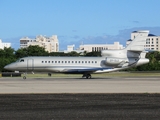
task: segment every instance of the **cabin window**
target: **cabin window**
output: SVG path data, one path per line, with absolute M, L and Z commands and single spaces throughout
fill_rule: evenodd
M 62 62 L 63 64 L 63 61 Z
M 77 63 L 77 61 L 74 62 Z
M 50 61 L 47 62 L 50 63 Z
M 47 63 L 47 61 L 44 62 Z
M 84 62 L 87 63 L 87 61 Z
M 57 61 L 54 62 L 57 63 Z
M 51 62 L 54 63 L 54 61 Z
M 44 63 L 44 61 L 41 62 Z
M 60 63 L 60 61 L 57 62 Z
M 84 63 L 84 61 L 81 62 Z
M 74 61 L 71 62 L 74 63 Z
M 64 62 L 67 63 L 67 61 Z
M 91 62 L 94 63 L 94 61 Z
M 80 61 L 79 62 L 80 64 Z
M 70 63 L 70 61 L 67 62 Z
M 20 62 L 24 62 L 24 59 L 21 59 Z
M 97 61 L 94 62 L 97 63 Z
M 87 62 L 90 63 L 90 61 Z

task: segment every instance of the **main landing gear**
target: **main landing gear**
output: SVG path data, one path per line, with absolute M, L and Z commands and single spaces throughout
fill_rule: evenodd
M 87 80 L 88 78 L 91 79 L 91 74 L 83 74 L 82 78 L 86 77 Z

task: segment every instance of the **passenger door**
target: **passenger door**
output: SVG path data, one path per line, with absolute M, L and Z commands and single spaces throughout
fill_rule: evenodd
M 27 62 L 27 70 L 29 71 L 33 71 L 34 69 L 34 60 L 32 59 L 28 59 Z

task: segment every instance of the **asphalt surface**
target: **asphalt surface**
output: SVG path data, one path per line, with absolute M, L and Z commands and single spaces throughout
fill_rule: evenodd
M 3 120 L 83 120 L 87 119 L 94 120 L 115 120 L 115 119 L 119 120 L 123 119 L 128 120 L 132 120 L 136 119 L 143 120 L 160 119 L 160 94 L 151 94 L 146 93 L 142 94 L 0 94 L 0 119 Z
M 69 78 L 29 78 L 25 80 L 21 78 L 0 78 L 0 120 L 152 120 L 160 120 L 160 77 L 109 77 L 107 78 L 95 78 L 91 79 Z
M 125 93 L 160 93 L 160 78 L 158 77 L 118 77 L 98 78 L 87 79 L 77 78 L 29 78 L 25 80 L 21 78 L 17 78 L 13 77 L 15 78 L 0 78 L 0 94 L 30 94 L 53 93 L 76 93 Z

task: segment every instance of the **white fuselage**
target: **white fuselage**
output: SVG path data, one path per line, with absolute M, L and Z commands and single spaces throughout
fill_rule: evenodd
M 73 73 L 83 73 L 81 74 L 88 73 L 98 73 L 114 71 L 120 70 L 139 65 L 147 63 L 150 60 L 146 59 L 142 59 L 132 58 L 133 59 L 125 58 L 118 58 L 110 57 L 112 58 L 102 57 L 24 57 L 17 61 L 17 62 L 9 64 L 10 65 L 5 66 L 5 70 L 6 69 L 14 71 L 27 72 L 27 71 L 42 72 L 54 72 Z

